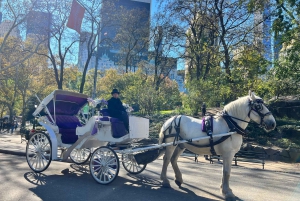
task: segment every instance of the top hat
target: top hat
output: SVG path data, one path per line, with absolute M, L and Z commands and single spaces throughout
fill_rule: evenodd
M 111 93 L 112 94 L 116 93 L 119 94 L 121 93 L 116 89 L 113 89 Z

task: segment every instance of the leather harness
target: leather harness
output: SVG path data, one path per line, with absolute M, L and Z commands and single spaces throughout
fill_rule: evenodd
M 210 116 L 204 120 L 205 126 L 206 127 L 205 131 L 202 132 L 206 132 L 208 137 L 210 137 L 208 145 L 199 145 L 195 144 L 190 140 L 188 140 L 187 144 L 191 145 L 198 148 L 203 148 L 210 147 L 210 151 L 212 155 L 216 155 L 215 151 L 214 146 L 219 144 L 223 142 L 230 137 L 232 136 L 230 135 L 221 137 L 220 139 L 214 142 L 212 134 L 213 134 L 213 125 L 212 127 L 213 120 L 213 116 Z M 181 117 L 180 115 L 178 123 L 177 125 L 176 120 L 178 116 L 175 116 L 172 121 L 172 122 L 168 128 L 164 131 L 163 132 L 164 136 L 164 140 L 167 138 L 174 137 L 173 145 L 176 146 L 176 141 L 184 139 L 180 136 L 180 129 Z M 220 115 L 226 122 L 229 128 L 229 132 L 236 132 L 237 134 L 244 135 L 246 134 L 246 131 L 239 126 L 233 119 L 236 119 L 243 122 L 250 123 L 241 119 L 230 116 L 226 111 L 223 111 L 221 115 Z M 249 119 L 250 118 L 250 114 L 252 110 L 254 111 L 260 116 L 261 120 L 259 125 L 262 126 L 263 124 L 263 119 L 264 117 L 272 114 L 271 112 L 267 112 L 266 114 L 262 114 L 257 106 L 262 105 L 264 105 L 264 102 L 260 99 L 258 99 L 254 101 L 249 100 L 250 110 L 248 114 Z M 172 134 L 173 123 L 174 121 L 174 126 L 176 133 L 177 134 Z M 167 130 L 169 131 L 169 135 L 165 135 L 165 134 Z
M 205 131 L 210 138 L 209 139 L 209 144 L 205 145 L 198 145 L 191 142 L 191 141 L 186 143 L 188 144 L 198 148 L 205 148 L 210 147 L 210 151 L 212 155 L 217 155 L 215 151 L 214 146 L 219 144 L 223 142 L 231 136 L 224 136 L 222 137 L 218 140 L 214 142 L 213 137 L 213 128 L 212 126 L 213 116 L 208 116 L 210 117 L 206 119 L 210 119 L 209 121 L 205 121 L 206 123 L 206 131 Z M 172 122 L 168 128 L 163 132 L 164 134 L 164 140 L 167 138 L 174 137 L 173 145 L 176 146 L 176 141 L 184 139 L 180 136 L 180 128 L 181 118 L 182 116 L 179 117 L 178 124 L 176 122 L 178 116 L 175 116 L 172 121 Z M 236 132 L 239 134 L 243 135 L 245 134 L 245 130 L 244 130 L 238 126 L 236 122 L 232 120 L 232 118 L 226 113 L 228 112 L 223 112 L 222 116 L 227 123 L 230 130 L 229 132 Z M 173 126 L 176 132 L 175 134 L 171 134 Z M 170 131 L 168 135 L 165 135 L 166 131 Z M 173 125 L 174 122 L 174 127 Z

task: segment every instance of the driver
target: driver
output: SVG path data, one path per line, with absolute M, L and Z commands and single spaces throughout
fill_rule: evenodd
M 111 117 L 117 118 L 123 122 L 126 129 L 129 134 L 129 120 L 128 115 L 120 99 L 119 100 L 119 95 L 120 93 L 117 89 L 113 89 L 111 93 L 112 94 L 112 98 L 108 100 L 108 111 Z

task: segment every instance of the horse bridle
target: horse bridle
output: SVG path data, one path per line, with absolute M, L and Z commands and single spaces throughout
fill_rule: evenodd
M 251 111 L 255 111 L 260 117 L 261 118 L 260 123 L 259 125 L 261 126 L 265 126 L 263 121 L 264 117 L 271 115 L 273 114 L 270 111 L 264 114 L 260 112 L 263 110 L 263 106 L 268 107 L 263 103 L 265 102 L 261 99 L 255 99 L 257 100 L 252 101 L 254 100 L 249 100 L 249 104 L 250 108 L 248 115 L 249 118 L 251 119 L 250 117 Z

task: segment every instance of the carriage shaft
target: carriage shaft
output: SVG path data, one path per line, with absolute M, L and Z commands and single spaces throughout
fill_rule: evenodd
M 164 143 L 151 146 L 147 147 L 139 148 L 130 149 L 120 150 L 116 150 L 116 152 L 124 154 L 132 154 L 138 152 L 147 151 L 153 149 L 157 149 L 169 146 L 172 146 L 174 143 L 174 142 L 170 142 L 168 143 Z M 175 144 L 176 145 L 185 143 L 189 142 L 193 142 L 201 140 L 208 139 L 211 137 L 209 136 L 204 136 L 202 137 L 194 138 L 187 140 L 180 140 L 175 142 Z M 231 132 L 227 133 L 217 134 L 213 135 L 213 138 L 226 136 L 234 134 L 236 134 L 236 132 Z

